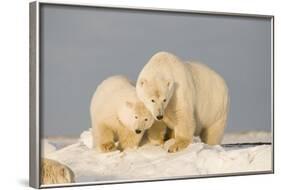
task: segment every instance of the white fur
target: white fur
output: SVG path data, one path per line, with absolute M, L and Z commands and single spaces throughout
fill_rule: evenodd
M 92 99 L 90 109 L 92 123 L 94 143 L 99 150 L 103 152 L 115 150 L 115 142 L 118 141 L 121 149 L 137 147 L 143 135 L 145 130 L 149 128 L 153 124 L 154 120 L 151 114 L 137 97 L 135 87 L 131 85 L 128 79 L 123 76 L 113 76 L 103 81 L 98 87 Z M 141 134 L 136 134 L 135 130 L 140 130 Z
M 195 110 L 196 124 L 197 126 L 196 131 L 196 135 L 201 135 L 202 140 L 210 144 L 218 144 L 222 139 L 223 132 L 226 125 L 229 103 L 229 98 L 227 85 L 221 76 L 213 70 L 207 66 L 203 64 L 195 62 L 186 62 L 186 67 L 191 70 L 192 75 L 194 83 L 196 96 L 195 101 Z M 204 139 L 202 132 L 205 133 L 212 133 L 212 135 L 209 135 L 208 139 Z M 215 128 L 219 128 L 215 131 Z
M 197 132 L 201 137 L 203 141 L 209 144 L 216 144 L 220 143 L 225 125 L 227 116 L 228 104 L 228 94 L 226 85 L 224 81 L 219 75 L 209 68 L 201 64 L 185 64 L 174 55 L 166 52 L 159 52 L 152 57 L 140 73 L 138 79 L 136 88 L 138 97 L 143 101 L 156 120 L 159 115 L 163 114 L 163 120 L 166 125 L 173 130 L 173 135 L 175 139 L 175 143 L 169 147 L 169 152 L 175 152 L 185 147 L 192 142 L 193 135 Z
M 41 162 L 41 183 L 45 185 L 50 184 L 59 184 L 74 183 L 75 181 L 75 176 L 73 171 L 67 166 L 57 161 L 43 158 Z

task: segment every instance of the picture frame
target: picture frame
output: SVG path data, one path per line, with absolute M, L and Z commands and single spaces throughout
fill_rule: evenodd
M 87 185 L 108 184 L 123 183 L 140 182 L 169 180 L 175 180 L 212 177 L 229 176 L 235 176 L 261 174 L 270 174 L 274 173 L 274 15 L 265 15 L 243 14 L 233 13 L 211 12 L 185 10 L 138 7 L 113 6 L 89 4 L 57 2 L 40 1 L 30 2 L 30 134 L 30 141 L 29 145 L 30 153 L 30 175 L 29 177 L 31 186 L 35 188 L 56 187 L 77 186 Z M 92 10 L 99 9 L 102 11 L 127 11 L 129 15 L 134 11 L 149 15 L 156 13 L 166 14 L 169 16 L 175 16 L 180 15 L 183 17 L 187 17 L 191 15 L 200 16 L 212 16 L 250 19 L 263 19 L 270 23 L 270 36 L 265 36 L 270 38 L 269 43 L 270 49 L 268 50 L 270 55 L 270 62 L 269 73 L 266 73 L 266 77 L 269 74 L 270 81 L 266 83 L 270 85 L 270 89 L 269 96 L 270 102 L 266 109 L 269 115 L 270 123 L 270 141 L 261 144 L 271 146 L 271 169 L 264 171 L 252 171 L 227 173 L 223 174 L 219 173 L 199 175 L 195 175 L 163 177 L 156 177 L 140 179 L 122 179 L 104 180 L 81 182 L 46 185 L 42 184 L 41 180 L 42 174 L 42 165 L 41 160 L 43 152 L 42 149 L 43 143 L 41 140 L 44 135 L 42 134 L 44 121 L 42 119 L 44 107 L 47 103 L 43 103 L 43 97 L 47 90 L 43 91 L 44 82 L 42 76 L 47 76 L 44 69 L 43 57 L 43 53 L 42 49 L 44 48 L 42 33 L 47 29 L 42 27 L 43 25 L 42 19 L 46 14 L 43 15 L 42 10 L 43 6 L 56 7 L 61 7 L 78 9 L 90 11 Z M 232 142 L 227 144 L 231 146 Z

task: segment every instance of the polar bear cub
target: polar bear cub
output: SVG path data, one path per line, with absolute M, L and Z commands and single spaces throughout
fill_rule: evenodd
M 140 73 L 136 85 L 137 95 L 151 113 L 156 120 L 162 121 L 170 128 L 175 139 L 175 143 L 169 147 L 168 152 L 176 152 L 186 147 L 192 142 L 193 136 L 197 134 L 201 136 L 202 141 L 208 144 L 219 144 L 221 140 L 226 123 L 228 108 L 228 92 L 227 87 L 223 79 L 215 72 L 206 66 L 199 64 L 185 64 L 173 54 L 166 52 L 159 52 L 153 56 L 144 67 Z M 153 132 L 148 134 L 162 134 L 164 129 L 160 127 L 156 128 L 152 127 Z M 162 136 L 158 135 L 159 139 Z
M 137 97 L 135 88 L 125 76 L 112 76 L 103 81 L 97 88 L 92 98 L 90 110 L 92 125 L 92 134 L 95 146 L 102 152 L 114 151 L 117 148 L 123 150 L 127 148 L 133 148 L 138 146 L 146 129 L 150 128 L 154 121 L 153 117 L 143 104 Z M 118 147 L 114 144 L 118 141 L 119 143 Z

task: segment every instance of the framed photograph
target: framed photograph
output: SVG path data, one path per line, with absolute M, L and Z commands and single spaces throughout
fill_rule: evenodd
M 231 176 L 261 174 L 273 174 L 274 167 L 274 17 L 270 15 L 258 15 L 162 9 L 139 7 L 123 7 L 82 4 L 53 3 L 46 1 L 30 2 L 30 186 L 38 188 L 119 183 Z

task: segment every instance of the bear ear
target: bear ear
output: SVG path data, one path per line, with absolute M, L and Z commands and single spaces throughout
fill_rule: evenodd
M 146 82 L 147 84 L 147 80 L 142 78 L 142 80 L 141 78 L 139 83 L 142 88 Z
M 130 108 L 134 107 L 133 106 L 133 103 L 126 101 L 126 106 Z

